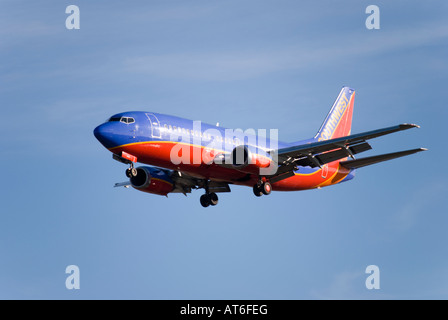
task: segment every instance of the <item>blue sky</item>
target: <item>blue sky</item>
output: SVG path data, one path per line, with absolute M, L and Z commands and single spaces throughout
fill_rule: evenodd
M 1 0 L 0 7 L 0 104 L 3 116 L 0 133 L 2 176 L 0 227 L 0 298 L 39 299 L 342 299 L 440 299 L 448 297 L 447 223 L 446 142 L 448 51 L 448 4 L 442 1 L 409 2 L 405 1 L 152 1 L 41 1 Z M 351 182 L 319 190 L 275 194 L 260 198 L 254 197 L 250 188 L 233 187 L 233 193 L 221 195 L 218 207 L 203 209 L 199 203 L 200 190 L 186 196 L 174 194 L 166 198 L 111 186 L 124 180 L 124 168 L 94 138 L 92 129 L 114 113 L 130 110 L 145 110 L 176 115 L 233 128 L 278 128 L 281 141 L 293 141 L 313 137 L 343 84 L 357 89 L 352 131 L 356 133 L 406 122 L 421 124 L 421 128 L 373 140 L 371 155 L 426 146 L 430 151 L 359 170 Z M 381 290 L 365 289 L 365 267 L 378 264 L 381 272 Z M 80 266 L 81 290 L 65 289 L 65 267 L 74 264 Z M 65 29 L 66 6 L 76 4 L 81 10 L 81 30 Z M 365 9 L 370 3 L 380 6 L 381 30 L 367 30 Z

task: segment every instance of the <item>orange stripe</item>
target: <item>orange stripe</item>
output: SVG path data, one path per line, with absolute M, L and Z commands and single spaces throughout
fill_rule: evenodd
M 204 149 L 205 148 L 227 154 L 230 152 L 225 151 L 225 150 L 213 148 L 206 146 L 202 146 L 183 142 L 165 141 L 145 141 L 143 142 L 138 142 L 126 144 L 114 147 L 107 149 L 112 152 L 114 152 L 112 150 L 120 148 L 122 148 L 135 145 L 148 144 L 150 143 L 153 144 L 163 143 L 166 144 L 170 143 L 175 144 L 181 144 L 186 145 L 191 147 L 195 147 Z M 255 156 L 262 157 L 266 159 L 271 160 L 270 158 L 264 155 L 256 154 L 254 154 Z

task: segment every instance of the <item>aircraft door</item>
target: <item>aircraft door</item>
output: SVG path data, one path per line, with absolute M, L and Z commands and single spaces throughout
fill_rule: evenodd
M 156 116 L 154 114 L 150 113 L 146 113 L 146 115 L 151 125 L 151 136 L 154 138 L 161 138 L 160 123 L 160 122 Z

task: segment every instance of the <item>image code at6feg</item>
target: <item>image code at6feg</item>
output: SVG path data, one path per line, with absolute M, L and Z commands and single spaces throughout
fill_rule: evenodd
M 224 308 L 220 308 L 208 306 L 206 307 L 199 306 L 195 306 L 188 304 L 185 306 L 181 307 L 180 312 L 181 315 L 206 315 L 209 317 L 213 316 L 213 314 L 234 315 L 265 315 L 268 313 L 268 309 L 266 305 L 225 305 Z

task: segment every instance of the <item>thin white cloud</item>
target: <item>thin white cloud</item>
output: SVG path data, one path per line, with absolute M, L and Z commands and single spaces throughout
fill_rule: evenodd
M 310 293 L 312 297 L 318 299 L 355 299 L 360 298 L 358 288 L 362 287 L 364 281 L 362 277 L 364 273 L 358 272 L 343 272 L 335 275 L 331 283 L 326 288 L 319 290 L 314 290 Z
M 28 20 L 30 21 L 8 19 L 0 22 L 0 35 L 3 39 L 2 41 L 3 45 L 9 44 L 7 43 L 11 41 L 13 42 L 16 41 L 22 43 L 26 40 L 30 38 L 51 35 L 61 33 L 61 29 L 49 24 L 48 22 L 36 20 Z M 63 32 L 66 29 L 62 29 Z
M 217 8 L 216 4 L 210 3 L 205 4 L 203 3 L 199 5 L 190 3 L 188 4 L 181 4 L 175 5 L 168 7 L 159 7 L 151 5 L 147 7 L 143 10 L 140 6 L 137 7 L 137 11 L 130 13 L 128 12 L 127 18 L 133 21 L 149 21 L 158 23 L 166 21 L 171 21 L 194 20 L 202 17 L 211 15 Z M 132 11 L 129 7 L 128 9 Z
M 359 271 L 345 271 L 343 272 L 337 273 L 327 287 L 319 290 L 313 290 L 309 293 L 312 298 L 324 300 L 348 300 L 371 299 L 390 299 L 394 297 L 380 289 L 376 290 L 368 290 L 365 286 L 365 281 L 368 276 L 366 273 Z
M 398 30 L 372 36 L 371 31 L 364 31 L 354 34 L 310 41 L 273 51 L 264 50 L 252 51 L 246 49 L 204 53 L 173 53 L 154 55 L 138 56 L 125 59 L 124 64 L 124 69 L 129 72 L 136 73 L 142 73 L 154 76 L 168 78 L 212 80 L 221 80 L 228 81 L 255 77 L 273 72 L 298 69 L 317 65 L 321 66 L 336 63 L 340 59 L 353 59 L 361 56 L 368 57 L 373 55 L 391 52 L 395 50 L 417 48 L 426 44 L 437 42 L 448 38 L 448 26 L 444 24 L 436 24 L 415 29 Z
M 416 226 L 419 219 L 424 215 L 430 214 L 432 211 L 427 209 L 434 203 L 439 203 L 444 194 L 447 194 L 448 189 L 444 183 L 437 180 L 427 184 L 419 186 L 418 188 L 404 205 L 397 212 L 393 217 L 394 225 L 401 231 L 407 231 Z

